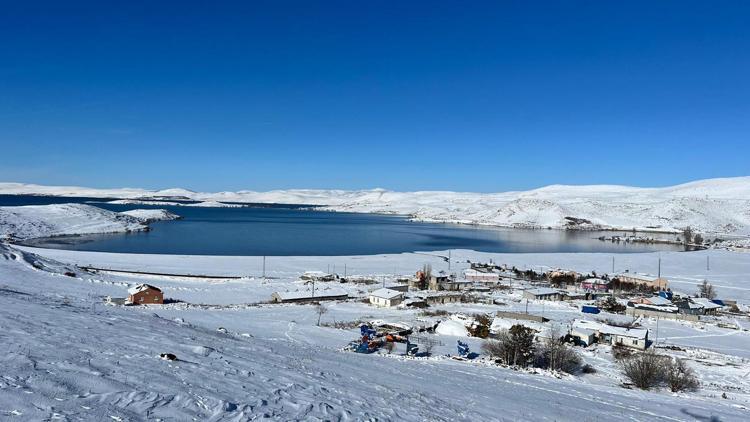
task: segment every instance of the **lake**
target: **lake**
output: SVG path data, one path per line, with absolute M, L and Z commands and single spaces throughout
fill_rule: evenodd
M 358 255 L 454 249 L 470 249 L 488 252 L 514 253 L 529 252 L 598 252 L 613 253 L 644 252 L 664 250 L 682 250 L 681 246 L 613 243 L 598 240 L 598 236 L 614 234 L 610 232 L 511 229 L 461 225 L 412 222 L 403 216 L 318 211 L 297 205 L 260 205 L 238 208 L 210 208 L 183 206 L 108 204 L 106 200 L 91 198 L 68 198 L 18 195 L 0 195 L 0 205 L 38 205 L 56 203 L 86 203 L 117 212 L 141 208 L 166 209 L 183 217 L 182 220 L 152 223 L 152 231 L 123 234 L 90 235 L 33 240 L 27 243 L 34 246 L 74 250 L 129 253 L 215 255 Z

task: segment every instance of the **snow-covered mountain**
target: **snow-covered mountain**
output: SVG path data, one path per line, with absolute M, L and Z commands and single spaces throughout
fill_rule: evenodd
M 497 193 L 466 193 L 441 191 L 397 192 L 380 189 L 351 191 L 339 190 L 281 190 L 265 192 L 250 191 L 203 193 L 180 189 L 153 191 L 138 189 L 99 189 L 68 187 L 53 187 L 12 183 L 0 183 L 0 194 L 32 194 L 121 198 L 168 198 L 175 195 L 199 201 L 311 204 L 335 211 L 389 213 L 411 215 L 415 220 L 453 222 L 514 227 L 567 228 L 581 229 L 592 228 L 607 228 L 667 231 L 679 231 L 688 225 L 701 232 L 750 235 L 750 176 L 703 180 L 665 188 L 643 188 L 607 185 L 576 186 L 554 185 L 528 191 Z

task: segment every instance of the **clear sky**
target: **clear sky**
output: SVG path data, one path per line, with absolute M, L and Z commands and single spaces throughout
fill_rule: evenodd
M 3 1 L 0 16 L 0 181 L 109 187 L 184 188 L 206 191 L 250 189 L 307 188 L 491 191 L 526 189 L 551 184 L 615 183 L 642 186 L 664 186 L 697 179 L 750 174 L 750 1 L 454 1 L 298 1 L 176 2 L 138 1 L 85 3 L 72 1 Z

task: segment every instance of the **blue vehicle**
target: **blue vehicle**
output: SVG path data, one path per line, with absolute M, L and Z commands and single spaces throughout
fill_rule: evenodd
M 589 305 L 583 305 L 581 309 L 582 313 L 598 314 L 600 311 L 598 307 Z

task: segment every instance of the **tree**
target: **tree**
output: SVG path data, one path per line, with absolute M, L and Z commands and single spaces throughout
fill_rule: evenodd
M 322 315 L 326 313 L 328 311 L 326 307 L 325 307 L 321 304 L 317 304 L 315 309 L 318 315 L 318 318 L 317 325 L 320 326 L 320 323 Z
M 475 321 L 472 325 L 468 330 L 471 336 L 476 337 L 483 338 L 487 338 L 490 333 L 490 327 L 492 322 L 489 316 L 485 314 L 475 314 L 473 316 Z
M 665 369 L 668 364 L 666 356 L 659 355 L 654 352 L 643 352 L 621 360 L 622 369 L 625 375 L 636 387 L 646 390 L 654 387 L 660 384 L 665 378 Z
M 665 376 L 667 384 L 672 392 L 687 391 L 693 391 L 699 388 L 699 382 L 692 369 L 687 365 L 683 359 L 673 359 L 667 367 Z
M 712 300 L 716 298 L 717 294 L 716 290 L 713 286 L 705 280 L 699 285 L 699 289 L 698 293 L 699 297 L 706 298 Z
M 484 343 L 482 347 L 483 352 L 502 361 L 506 364 L 515 366 L 526 367 L 532 362 L 534 355 L 534 346 L 533 342 L 534 336 L 534 330 L 522 325 L 514 325 L 510 329 L 501 331 L 496 340 L 491 340 Z
M 703 238 L 699 233 L 696 233 L 693 238 L 693 243 L 698 245 L 703 244 L 704 239 Z
M 691 227 L 687 225 L 687 227 L 683 229 L 683 233 L 684 243 L 687 244 L 691 243 L 693 238 L 693 232 Z
M 575 371 L 579 366 L 581 361 L 577 353 L 564 342 L 564 338 L 561 334 L 559 327 L 555 326 L 549 331 L 549 336 L 541 345 L 538 351 L 535 361 L 535 366 L 546 369 L 571 373 Z

